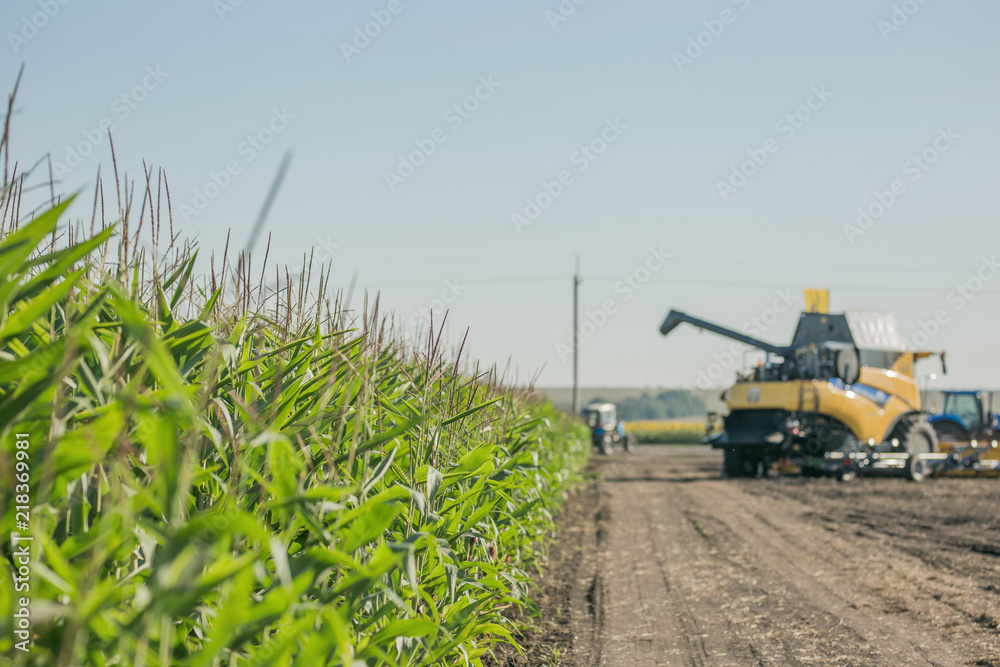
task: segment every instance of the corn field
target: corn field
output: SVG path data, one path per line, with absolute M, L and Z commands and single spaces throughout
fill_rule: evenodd
M 705 421 L 644 420 L 627 421 L 625 427 L 628 434 L 635 436 L 638 443 L 645 444 L 681 444 L 700 443 L 705 436 Z
M 196 251 L 189 245 L 160 254 L 137 243 L 144 224 L 156 243 L 161 226 L 148 173 L 138 229 L 129 229 L 129 204 L 118 209 L 124 222 L 87 233 L 61 222 L 69 202 L 58 204 L 17 225 L 16 187 L 7 188 L 0 249 L 0 480 L 0 512 L 5 536 L 15 530 L 15 479 L 30 486 L 32 648 L 28 654 L 14 648 L 15 564 L 7 544 L 0 574 L 0 651 L 16 665 L 252 666 L 275 665 L 479 665 L 494 645 L 513 642 L 507 611 L 528 603 L 531 581 L 555 529 L 554 514 L 587 458 L 588 434 L 581 424 L 507 386 L 500 373 L 449 361 L 434 330 L 421 350 L 408 349 L 374 300 L 354 315 L 329 288 L 329 270 L 296 282 L 276 269 L 273 283 L 265 287 L 266 256 L 257 280 L 250 255 L 215 263 L 199 277 Z M 14 441 L 31 442 L 24 458 Z

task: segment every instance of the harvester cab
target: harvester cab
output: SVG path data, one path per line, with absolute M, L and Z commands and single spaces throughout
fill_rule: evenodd
M 937 452 L 938 438 L 922 413 L 920 393 L 914 374 L 915 361 L 937 354 L 909 350 L 903 342 L 892 313 L 854 310 L 839 314 L 802 312 L 791 345 L 776 345 L 672 309 L 659 329 L 666 336 L 684 322 L 766 352 L 765 361 L 749 375 L 738 375 L 736 383 L 722 394 L 729 409 L 722 433 L 710 439 L 712 446 L 724 450 L 724 474 L 730 477 L 760 476 L 781 460 L 807 474 L 830 474 L 846 479 L 861 471 L 877 470 L 903 472 L 912 479 L 920 479 L 929 471 L 924 456 Z
M 617 407 L 611 403 L 593 403 L 583 408 L 582 415 L 590 428 L 593 450 L 606 455 L 611 455 L 616 445 L 622 446 L 628 452 L 632 452 L 634 445 L 634 438 L 626 433 L 623 421 L 619 419 Z

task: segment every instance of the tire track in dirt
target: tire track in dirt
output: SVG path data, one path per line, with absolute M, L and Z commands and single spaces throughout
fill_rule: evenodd
M 561 637 L 571 639 L 560 664 L 569 666 L 718 665 L 972 665 L 1000 667 L 1000 533 L 1000 483 L 995 480 L 929 480 L 918 486 L 891 479 L 865 479 L 844 486 L 823 479 L 721 480 L 720 456 L 706 448 L 642 447 L 635 455 L 598 461 L 604 480 L 593 493 L 585 529 L 569 528 L 580 539 L 577 558 L 550 574 L 565 583 L 570 613 Z

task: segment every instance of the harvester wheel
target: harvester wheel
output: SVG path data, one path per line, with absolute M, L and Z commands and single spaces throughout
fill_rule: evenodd
M 923 480 L 926 477 L 927 473 L 926 463 L 917 456 L 911 455 L 911 457 L 907 462 L 906 471 L 907 477 L 910 481 L 919 482 Z
M 924 420 L 912 421 L 906 434 L 905 449 L 909 456 L 906 467 L 906 474 L 908 479 L 918 482 L 923 480 L 929 472 L 926 461 L 921 459 L 919 455 L 937 452 L 938 439 L 935 430 Z
M 754 452 L 748 452 L 740 448 L 729 448 L 724 450 L 723 474 L 726 478 L 748 478 L 767 477 L 768 465 L 765 459 Z
M 737 478 L 747 476 L 745 456 L 741 449 L 728 448 L 724 450 L 723 472 L 725 477 L 730 478 Z

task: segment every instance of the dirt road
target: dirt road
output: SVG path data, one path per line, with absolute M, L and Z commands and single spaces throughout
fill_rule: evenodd
M 848 484 L 822 479 L 721 480 L 720 456 L 707 448 L 643 447 L 634 455 L 597 462 L 601 480 L 570 504 L 569 525 L 542 586 L 543 634 L 535 638 L 529 665 L 555 650 L 563 665 L 596 666 L 697 665 L 1000 665 L 1000 479 L 931 479 L 919 485 L 898 479 L 860 479 Z

